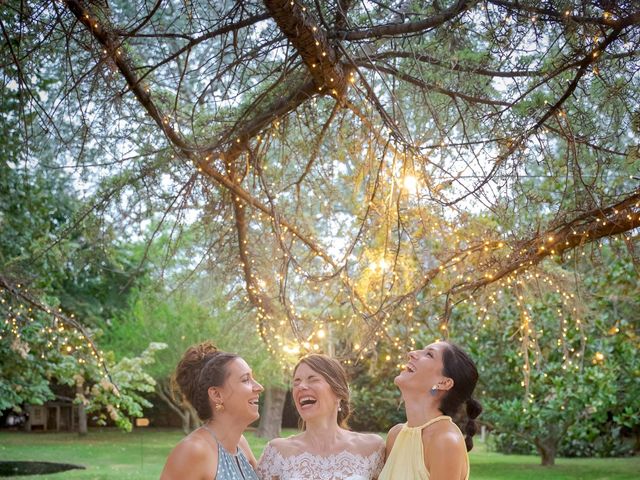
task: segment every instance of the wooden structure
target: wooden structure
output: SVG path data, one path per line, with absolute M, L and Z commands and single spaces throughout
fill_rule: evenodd
M 63 400 L 59 399 L 55 401 L 46 402 L 42 405 L 28 405 L 27 408 L 28 417 L 25 426 L 25 431 L 30 431 L 35 428 L 47 431 L 51 430 L 56 432 L 63 431 L 77 431 L 78 427 L 78 406 L 73 403 L 69 400 Z

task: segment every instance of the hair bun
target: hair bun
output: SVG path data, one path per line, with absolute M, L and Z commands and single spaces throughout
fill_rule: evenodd
M 203 359 L 219 352 L 218 348 L 214 344 L 210 342 L 204 342 L 194 347 L 196 351 L 196 354 L 199 360 L 203 360 Z
M 473 398 L 469 398 L 466 402 L 466 411 L 468 418 L 473 419 L 478 417 L 482 411 L 482 405 L 478 401 Z

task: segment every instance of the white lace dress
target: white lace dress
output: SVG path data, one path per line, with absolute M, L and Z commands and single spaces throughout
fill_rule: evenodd
M 258 477 L 262 480 L 369 480 L 377 478 L 384 464 L 384 448 L 378 450 L 367 456 L 360 455 L 345 451 L 327 456 L 320 456 L 308 453 L 283 457 L 277 449 L 269 444 L 264 451 L 257 468 Z

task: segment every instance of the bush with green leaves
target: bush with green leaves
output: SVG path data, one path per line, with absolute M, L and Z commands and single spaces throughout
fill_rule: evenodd
M 143 394 L 154 390 L 155 381 L 148 372 L 158 352 L 167 347 L 160 343 L 151 343 L 137 356 L 128 356 L 117 360 L 112 352 L 101 352 L 101 356 L 96 356 L 84 337 L 78 331 L 70 329 L 56 319 L 37 312 L 21 315 L 19 309 L 8 309 L 11 302 L 4 300 L 0 312 L 6 315 L 10 313 L 16 321 L 15 325 L 7 322 L 0 323 L 0 410 L 13 410 L 20 413 L 25 405 L 41 405 L 56 398 L 54 391 L 57 384 L 72 387 L 75 392 L 74 403 L 83 405 L 87 412 L 94 413 L 98 425 L 112 422 L 124 430 L 131 430 L 131 417 L 142 417 L 142 408 L 149 405 Z M 18 328 L 18 320 L 26 323 Z
M 393 376 L 386 379 L 378 378 L 365 374 L 358 376 L 351 384 L 352 417 L 349 422 L 352 429 L 359 431 L 386 432 L 393 425 L 406 421 L 404 410 L 400 402 L 400 396 L 397 388 L 393 383 Z

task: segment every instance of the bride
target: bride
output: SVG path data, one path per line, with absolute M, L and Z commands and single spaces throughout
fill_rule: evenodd
M 383 467 L 385 444 L 379 435 L 353 432 L 347 429 L 347 420 L 350 414 L 349 395 L 346 373 L 338 361 L 325 355 L 313 354 L 300 360 L 294 370 L 293 387 L 293 399 L 297 410 L 303 421 L 303 432 L 292 437 L 273 439 L 266 447 L 256 469 L 261 480 L 375 480 Z

